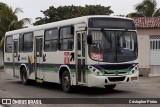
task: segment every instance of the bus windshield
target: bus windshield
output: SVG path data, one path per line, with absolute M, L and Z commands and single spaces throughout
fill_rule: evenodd
M 98 61 L 108 62 L 110 63 L 123 62 L 132 61 L 136 59 L 137 57 L 137 37 L 136 32 L 132 31 L 127 31 L 109 30 L 104 30 L 102 31 L 90 31 L 90 32 L 92 36 L 93 42 L 90 46 L 89 44 L 89 54 L 91 59 Z

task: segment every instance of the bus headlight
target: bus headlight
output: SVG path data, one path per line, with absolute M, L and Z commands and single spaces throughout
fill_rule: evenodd
M 88 68 L 91 72 L 92 71 L 93 74 L 98 76 L 99 75 L 103 75 L 101 71 L 100 71 L 96 68 L 92 66 L 88 66 Z
M 128 73 L 130 74 L 134 74 L 139 70 L 138 65 L 137 65 Z

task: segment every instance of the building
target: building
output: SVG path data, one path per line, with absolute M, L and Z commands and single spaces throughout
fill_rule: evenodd
M 139 48 L 139 59 L 140 75 L 147 76 L 160 76 L 160 17 L 136 17 L 138 18 L 133 18 L 135 22 L 137 29 Z

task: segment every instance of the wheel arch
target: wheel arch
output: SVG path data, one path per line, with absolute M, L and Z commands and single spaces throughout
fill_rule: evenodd
M 62 75 L 65 70 L 67 70 L 68 71 L 70 75 L 71 85 L 73 85 L 73 83 L 70 69 L 67 65 L 61 65 L 59 69 L 59 82 L 61 85 Z
M 27 68 L 26 64 L 21 64 L 19 68 L 20 74 L 23 67 L 25 68 L 27 73 L 27 78 L 28 76 Z

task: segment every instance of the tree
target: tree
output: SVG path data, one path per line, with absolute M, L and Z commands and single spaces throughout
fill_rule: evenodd
M 4 46 L 3 45 L 4 38 L 3 38 L 6 32 L 9 31 L 23 28 L 26 23 L 30 23 L 30 19 L 28 18 L 24 18 L 20 20 L 18 20 L 17 14 L 21 12 L 23 12 L 20 8 L 16 8 L 14 11 L 11 6 L 10 8 L 7 4 L 0 2 L 0 38 L 1 42 L 0 43 L 0 47 Z
M 38 25 L 52 22 L 68 19 L 82 16 L 89 15 L 109 15 L 114 12 L 110 9 L 111 7 L 109 6 L 107 7 L 99 5 L 85 5 L 85 7 L 78 6 L 74 6 L 72 5 L 70 6 L 60 6 L 56 8 L 54 6 L 50 6 L 49 9 L 45 10 L 46 11 L 41 11 L 44 15 L 44 17 L 40 17 L 36 18 L 37 20 L 34 24 L 34 25 Z
M 135 7 L 136 12 L 130 13 L 126 16 L 130 17 L 155 17 L 160 16 L 160 8 L 157 9 L 157 4 L 156 0 L 143 0 L 142 2 L 137 4 Z

